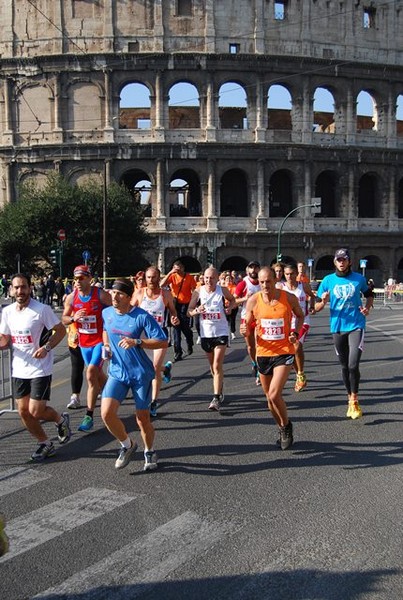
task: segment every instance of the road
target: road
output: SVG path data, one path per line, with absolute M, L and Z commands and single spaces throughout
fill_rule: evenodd
M 225 363 L 225 405 L 220 415 L 206 410 L 212 393 L 206 361 L 198 345 L 194 354 L 174 366 L 174 380 L 162 390 L 163 404 L 155 421 L 160 469 L 144 474 L 141 451 L 126 469 L 115 473 L 116 444 L 102 426 L 98 411 L 94 430 L 88 434 L 76 432 L 84 411 L 72 412 L 74 435 L 68 445 L 59 448 L 56 457 L 36 466 L 26 462 L 35 445 L 14 414 L 0 417 L 0 498 L 11 541 L 10 552 L 0 560 L 0 597 L 9 600 L 32 598 L 74 600 L 127 599 L 304 600 L 399 600 L 403 597 L 402 494 L 403 472 L 402 411 L 402 356 L 403 310 L 380 308 L 370 314 L 362 367 L 361 397 L 364 417 L 356 422 L 345 418 L 346 400 L 328 328 L 326 311 L 316 316 L 306 345 L 308 388 L 297 395 L 293 390 L 293 378 L 287 383 L 286 398 L 294 425 L 295 445 L 286 453 L 276 448 L 276 429 L 268 412 L 260 388 L 255 387 L 241 338 L 233 342 Z M 61 347 L 55 369 L 52 402 L 58 408 L 64 407 L 69 397 L 69 364 Z M 129 429 L 134 430 L 130 399 L 121 408 Z

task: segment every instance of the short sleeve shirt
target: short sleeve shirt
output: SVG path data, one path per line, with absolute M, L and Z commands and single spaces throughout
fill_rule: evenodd
M 352 272 L 344 277 L 340 277 L 336 273 L 328 275 L 321 282 L 316 296 L 321 297 L 324 292 L 330 292 L 330 329 L 331 333 L 335 333 L 352 331 L 356 329 L 364 329 L 366 321 L 364 315 L 359 311 L 362 305 L 361 294 L 367 292 L 368 288 L 366 279 L 359 273 Z

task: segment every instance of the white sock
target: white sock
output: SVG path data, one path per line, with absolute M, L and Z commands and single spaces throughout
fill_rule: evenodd
M 120 442 L 121 446 L 127 449 L 130 449 L 132 445 L 132 441 L 131 441 L 130 437 L 128 437 L 122 442 Z

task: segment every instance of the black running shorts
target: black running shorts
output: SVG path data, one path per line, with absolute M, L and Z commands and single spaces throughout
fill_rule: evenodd
M 14 391 L 16 400 L 28 396 L 34 400 L 40 400 L 49 401 L 50 395 L 52 375 L 29 379 L 13 378 Z
M 269 356 L 257 357 L 256 359 L 258 370 L 262 375 L 271 376 L 275 367 L 286 365 L 285 366 L 293 365 L 295 358 L 294 354 L 285 354 L 287 355 Z

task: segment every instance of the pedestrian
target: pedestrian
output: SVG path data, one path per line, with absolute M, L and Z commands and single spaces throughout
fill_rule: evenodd
M 241 306 L 241 326 L 244 322 L 246 313 L 246 302 L 252 295 L 260 290 L 258 278 L 258 274 L 260 267 L 260 262 L 253 260 L 249 262 L 246 268 L 246 275 L 237 285 L 233 294 L 236 301 L 237 307 Z M 247 352 L 252 363 L 252 370 L 256 385 L 260 385 L 260 381 L 258 373 L 258 369 L 256 361 L 256 342 L 252 322 L 248 330 L 248 334 L 244 336 L 246 345 Z
M 236 304 L 234 298 L 227 288 L 218 285 L 219 275 L 215 268 L 209 266 L 204 273 L 204 285 L 194 291 L 189 306 L 188 312 L 189 316 L 200 315 L 200 325 L 201 347 L 206 354 L 213 379 L 213 398 L 209 405 L 208 409 L 219 411 L 224 398 L 223 389 L 224 374 L 223 365 L 225 354 L 228 345 L 229 333 L 228 323 L 226 316 Z M 223 298 L 229 303 L 225 309 Z
M 256 358 L 262 386 L 268 402 L 268 406 L 279 428 L 279 436 L 278 443 L 282 450 L 287 450 L 293 443 L 293 427 L 291 421 L 288 417 L 287 407 L 282 394 L 284 386 L 293 366 L 296 348 L 298 344 L 298 332 L 302 327 L 304 315 L 296 297 L 284 290 L 276 288 L 276 276 L 274 270 L 269 267 L 262 267 L 258 274 L 261 291 L 251 296 L 247 302 L 245 320 L 241 327 L 241 334 L 246 335 L 253 331 L 252 324 L 256 323 L 255 331 L 256 339 Z M 293 313 L 296 317 L 295 329 L 291 329 Z
M 132 305 L 140 307 L 151 315 L 156 321 L 164 330 L 165 310 L 169 311 L 171 324 L 176 327 L 179 323 L 171 292 L 160 287 L 160 279 L 161 275 L 159 269 L 154 266 L 149 266 L 145 272 L 145 279 L 146 287 L 139 290 L 135 290 L 132 299 Z M 152 386 L 152 400 L 150 408 L 151 417 L 157 417 L 158 400 L 162 382 L 168 383 L 171 381 L 172 361 L 164 362 L 167 351 L 167 346 L 153 350 L 153 363 L 155 371 L 155 375 Z
M 346 416 L 354 420 L 362 416 L 362 410 L 359 403 L 359 390 L 360 374 L 359 365 L 363 349 L 366 317 L 373 306 L 374 293 L 368 286 L 365 277 L 358 273 L 352 271 L 350 254 L 348 249 L 340 248 L 335 253 L 334 257 L 335 273 L 326 276 L 320 284 L 317 294 L 319 299 L 315 304 L 315 311 L 320 312 L 329 301 L 330 305 L 330 330 L 332 334 L 335 350 L 342 368 L 342 376 L 348 397 L 348 407 Z M 361 294 L 366 298 L 365 306 L 362 305 Z
M 56 281 L 55 282 L 55 290 L 57 307 L 62 309 L 63 303 L 63 298 L 65 294 L 65 286 L 61 277 L 57 277 Z
M 231 340 L 234 340 L 236 337 L 236 320 L 239 309 L 235 302 L 233 309 L 226 316 L 230 329 Z M 223 287 L 227 288 L 231 295 L 234 295 L 236 287 L 236 285 L 230 272 L 228 270 L 225 275 L 224 280 Z M 225 303 L 226 308 L 229 306 Z
M 130 305 L 134 289 L 133 283 L 128 279 L 118 279 L 113 282 L 111 293 L 113 305 L 103 310 L 104 333 L 103 337 L 105 350 L 110 357 L 107 381 L 102 393 L 101 413 L 103 421 L 110 432 L 120 443 L 121 447 L 115 465 L 116 470 L 124 468 L 137 448 L 137 443 L 130 439 L 123 422 L 118 415 L 120 405 L 126 397 L 128 390 L 132 390 L 135 406 L 136 419 L 144 445 L 144 471 L 157 469 L 157 455 L 154 448 L 155 433 L 150 417 L 150 408 L 152 393 L 152 382 L 155 376 L 154 366 L 145 351 L 168 347 L 168 342 L 165 334 L 155 319 L 143 309 Z
M 66 298 L 63 312 L 62 321 L 66 327 L 73 323 L 78 323 L 78 343 L 86 366 L 87 392 L 87 407 L 86 414 L 78 427 L 78 431 L 89 431 L 94 425 L 93 417 L 97 398 L 107 378 L 102 369 L 102 334 L 103 330 L 102 315 L 103 308 L 111 304 L 111 296 L 107 291 L 91 285 L 91 273 L 88 265 L 78 265 L 74 270 L 74 276 L 75 288 Z
M 55 292 L 55 282 L 54 278 L 52 274 L 49 274 L 46 280 L 45 287 L 46 285 L 46 295 L 45 302 L 50 306 L 54 305 L 53 304 L 53 299 Z
M 173 263 L 172 269 L 169 272 L 161 281 L 161 287 L 169 285 L 173 296 L 179 324 L 174 327 L 174 358 L 175 362 L 182 360 L 183 354 L 181 338 L 182 332 L 187 342 L 187 355 L 190 356 L 193 352 L 193 333 L 190 327 L 190 321 L 187 313 L 193 290 L 197 287 L 193 276 L 187 273 L 183 264 L 179 259 Z
M 11 284 L 15 302 L 4 309 L 0 326 L 0 347 L 4 348 L 10 344 L 13 350 L 12 369 L 13 384 L 19 415 L 25 427 L 38 442 L 38 447 L 31 456 L 31 461 L 41 461 L 56 454 L 54 445 L 40 422 L 47 421 L 55 423 L 60 444 L 68 442 L 71 436 L 68 413 L 60 414 L 47 404 L 50 398 L 53 363 L 53 350 L 65 335 L 65 328 L 49 306 L 41 303 L 31 297 L 31 278 L 27 275 L 19 273 L 12 277 Z
M 297 272 L 296 281 L 300 283 L 308 283 L 309 285 L 309 276 L 308 276 L 306 271 L 307 267 L 306 263 L 303 261 L 299 261 L 297 264 Z

